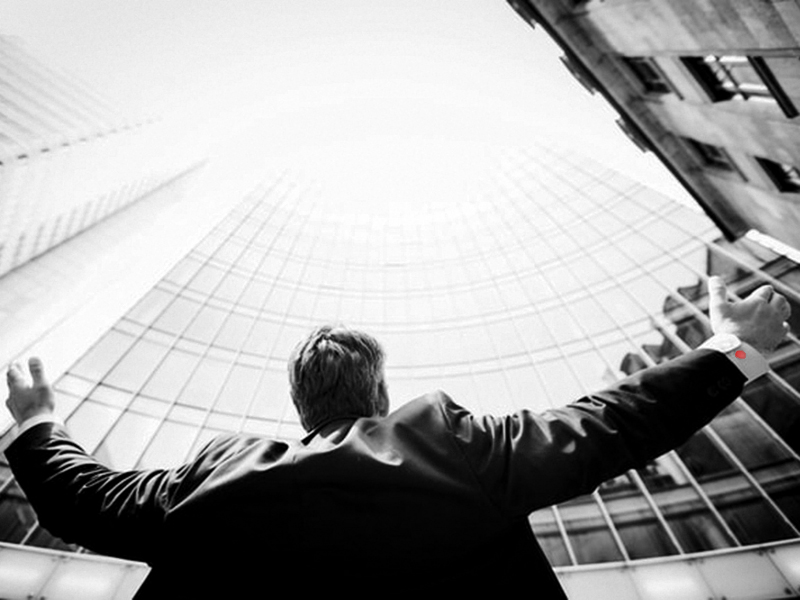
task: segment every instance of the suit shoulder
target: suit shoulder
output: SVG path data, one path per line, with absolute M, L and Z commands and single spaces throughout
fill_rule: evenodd
M 392 413 L 388 418 L 397 421 L 422 421 L 431 422 L 438 421 L 450 426 L 453 420 L 470 414 L 468 410 L 459 405 L 447 394 L 441 390 L 436 390 L 418 397 L 404 405 Z

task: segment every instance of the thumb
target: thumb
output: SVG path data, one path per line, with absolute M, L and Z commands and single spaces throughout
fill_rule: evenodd
M 726 284 L 722 278 L 718 276 L 713 276 L 708 279 L 709 305 L 709 315 L 713 321 L 714 316 L 722 316 L 727 309 L 729 305 L 727 298 Z
M 36 357 L 31 357 L 28 362 L 29 367 L 34 387 L 43 387 L 48 385 L 44 372 L 43 364 L 40 358 Z

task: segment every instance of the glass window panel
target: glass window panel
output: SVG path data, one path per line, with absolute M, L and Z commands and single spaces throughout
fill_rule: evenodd
M 67 420 L 66 425 L 75 441 L 81 445 L 86 451 L 92 453 L 107 432 L 121 413 L 120 409 L 85 400 Z
M 192 319 L 200 307 L 199 303 L 179 296 L 164 310 L 154 324 L 153 327 L 173 334 L 180 334 Z
M 584 331 L 584 336 L 592 336 L 604 331 L 614 328 L 614 324 L 600 305 L 591 297 L 575 301 L 570 304 L 570 311 L 579 321 Z
M 244 289 L 248 282 L 246 278 L 241 275 L 234 273 L 228 273 L 222 281 L 218 288 L 214 292 L 215 297 L 226 301 L 234 302 L 241 296 Z
M 199 357 L 194 354 L 187 353 L 173 348 L 143 388 L 142 393 L 169 401 L 176 399 L 181 389 L 186 382 Z
M 699 495 L 691 487 L 687 486 L 672 493 L 679 498 L 675 499 L 664 497 L 668 494 L 661 492 L 656 495 L 656 501 L 665 517 L 668 524 L 685 552 L 698 552 L 734 546 L 734 544 L 712 513 L 701 500 Z
M 15 480 L 0 493 L 0 539 L 9 543 L 20 543 L 37 521 L 37 517 Z M 5 480 L 7 481 L 10 470 L 4 467 L 6 474 Z
M 263 256 L 263 250 L 259 248 L 247 248 L 236 262 L 237 268 L 248 272 L 254 272 L 257 270 Z
M 57 380 L 53 388 L 58 392 L 68 394 L 80 398 L 88 396 L 96 383 L 85 380 L 67 373 Z
M 486 325 L 484 323 L 472 326 L 465 326 L 460 328 L 462 336 L 462 346 L 463 350 L 460 356 L 467 357 L 471 361 L 477 361 L 489 359 L 495 357 L 495 352 L 493 344 Z
M 207 357 L 203 357 L 180 396 L 180 403 L 203 408 L 209 408 L 213 402 L 228 373 L 229 363 Z
M 144 325 L 150 325 L 169 303 L 173 295 L 157 288 L 154 288 L 147 294 L 144 297 L 125 317 Z
M 243 415 L 251 401 L 259 381 L 261 369 L 239 365 L 234 365 L 217 402 L 215 410 L 223 411 L 233 413 L 239 415 Z
M 272 313 L 282 315 L 290 312 L 293 296 L 293 289 L 289 289 L 280 284 L 276 284 L 273 288 L 269 298 L 264 308 L 266 310 Z
M 639 303 L 644 306 L 648 313 L 656 315 L 662 312 L 664 301 L 668 294 L 667 289 L 653 278 L 647 275 L 643 275 L 625 283 L 625 287 L 632 297 Z M 687 282 L 685 279 L 680 279 L 680 286 Z
M 555 291 L 545 278 L 540 274 L 529 270 L 529 272 L 522 274 L 520 278 L 521 284 L 527 293 L 527 296 L 537 303 L 556 297 Z
M 250 332 L 246 341 L 242 347 L 243 352 L 265 356 L 269 353 L 275 343 L 280 330 L 280 324 L 266 320 L 257 320 Z
M 800 410 L 798 410 L 798 401 L 769 377 L 762 377 L 746 385 L 742 393 L 742 397 L 777 434 L 796 452 L 800 453 Z M 793 361 L 791 367 L 795 372 L 800 372 L 797 363 Z M 785 374 L 778 369 L 780 376 Z
M 318 299 L 318 297 L 314 291 L 309 289 L 305 289 L 297 288 L 293 302 L 292 311 L 294 315 L 311 315 L 314 309 L 314 306 Z M 333 310 L 333 314 L 337 314 L 338 306 L 342 299 L 342 293 L 337 293 L 335 297 L 336 301 L 336 305 Z
M 121 417 L 95 454 L 102 463 L 116 470 L 126 470 L 133 469 L 147 443 L 153 435 L 160 421 L 156 418 L 126 411 Z
M 555 343 L 549 329 L 545 324 L 541 316 L 534 313 L 530 313 L 514 317 L 514 320 L 520 335 L 526 340 L 527 345 L 530 350 L 536 350 L 553 346 Z
M 550 509 L 546 509 L 535 512 L 530 518 L 531 527 L 547 558 L 551 566 L 566 566 L 571 564 L 568 552 L 564 541 L 557 526 L 555 519 Z
M 621 325 L 646 318 L 647 314 L 642 309 L 624 289 L 615 287 L 599 293 L 594 296 L 598 304 L 604 308 L 611 316 L 615 321 Z
M 247 306 L 260 309 L 264 304 L 271 290 L 271 283 L 258 280 L 251 280 L 246 287 L 240 300 L 240 304 Z
M 184 336 L 199 342 L 207 344 L 211 342 L 227 316 L 229 312 L 209 306 L 203 306 L 198 313 L 196 317 L 191 323 L 185 331 Z
M 128 404 L 131 398 L 131 394 L 130 393 L 103 385 L 99 385 L 91 392 L 91 399 L 94 401 L 124 409 Z
M 294 413 L 293 406 L 289 408 L 289 386 L 287 369 L 277 370 L 270 368 L 264 371 L 261 382 L 250 409 L 251 416 L 274 420 L 282 418 L 285 412 Z
M 559 306 L 541 312 L 541 316 L 555 339 L 561 344 L 584 337 L 580 328 L 570 314 L 564 307 Z
M 599 508 L 592 498 L 585 496 L 559 506 L 564 525 L 579 564 L 583 564 L 618 561 L 623 559 L 620 551 L 616 544 Z
M 243 346 L 252 326 L 255 318 L 251 317 L 232 313 L 228 317 L 218 334 L 214 344 L 218 346 L 237 350 Z
M 119 332 L 115 330 L 111 330 L 76 363 L 69 371 L 73 374 L 94 381 L 102 379 L 110 369 L 128 349 L 134 341 L 133 337 Z
M 217 286 L 225 274 L 224 270 L 210 264 L 204 264 L 194 277 L 188 287 L 191 289 L 206 295 L 210 294 Z
M 703 432 L 699 432 L 677 450 L 683 461 L 695 477 L 741 543 L 746 544 L 760 543 L 785 539 L 792 536 L 791 531 L 746 479 L 743 475 L 739 474 Z
M 548 268 L 543 272 L 550 286 L 555 290 L 562 295 L 580 289 L 582 283 L 564 266 L 559 264 L 553 267 Z
M 482 410 L 485 414 L 502 415 L 513 412 L 515 408 L 511 400 L 505 381 L 503 373 L 498 370 L 491 371 L 476 372 L 474 378 Z
M 609 382 L 614 375 L 598 353 L 594 351 L 569 356 L 568 359 L 571 366 L 582 387 L 586 392 L 590 392 L 606 388 Z
M 206 420 L 207 411 L 197 408 L 177 404 L 172 406 L 169 412 L 169 421 L 178 422 L 186 424 L 201 426 Z
M 728 405 L 712 422 L 712 427 L 734 453 L 747 469 L 752 471 L 761 467 L 772 465 L 789 459 L 789 453 L 775 442 L 761 425 L 737 405 Z
M 585 395 L 566 364 L 563 360 L 557 360 L 555 361 L 544 361 L 535 365 L 541 377 L 551 403 L 553 407 L 559 407 L 576 400 Z
M 584 286 L 590 286 L 601 281 L 607 280 L 607 275 L 593 257 L 589 256 L 581 256 L 569 261 L 569 267 L 573 275 L 582 282 Z
M 317 296 L 314 308 L 314 319 L 319 322 L 337 322 L 338 318 L 340 301 L 340 296 L 327 289 L 322 289 Z M 365 321 L 383 321 L 383 298 L 374 297 L 366 300 L 363 308 Z M 293 302 L 292 314 L 299 315 L 303 315 L 299 307 Z
M 746 544 L 755 544 L 772 542 L 791 538 L 795 535 L 789 527 L 761 497 L 740 478 L 736 478 L 737 488 L 738 493 L 719 494 L 712 497 L 714 503 L 741 543 Z
M 198 433 L 198 427 L 181 423 L 165 421 L 152 439 L 151 443 L 147 448 L 139 463 L 139 468 L 148 469 L 177 467 L 185 461 Z
M 165 416 L 169 408 L 170 404 L 166 402 L 142 396 L 135 396 L 129 408 L 130 411 L 155 417 L 159 419 Z
M 137 391 L 144 383 L 167 352 L 168 348 L 144 339 L 139 339 L 129 352 L 125 354 L 104 380 L 106 384 L 131 391 Z
M 309 332 L 306 328 L 285 324 L 281 329 L 280 333 L 273 348 L 272 355 L 278 358 L 285 360 L 289 357 L 292 351 L 297 345 L 301 341 L 306 338 Z
M 483 285 L 473 289 L 473 292 L 477 306 L 482 313 L 488 313 L 502 310 L 504 306 L 496 287 L 493 285 Z
M 630 557 L 636 559 L 667 555 L 677 553 L 677 549 L 671 542 L 664 528 L 657 519 L 655 514 L 644 496 L 626 473 L 601 485 L 598 491 Z
M 599 263 L 600 267 L 608 273 L 617 276 L 633 268 L 635 264 L 628 256 L 615 246 L 608 245 L 594 250 L 592 254 L 594 259 Z
M 188 257 L 179 262 L 170 272 L 166 277 L 167 280 L 172 282 L 181 287 L 185 285 L 202 265 L 201 261 L 192 257 Z
M 550 405 L 539 381 L 537 371 L 530 365 L 524 365 L 524 366 L 506 370 L 507 376 L 509 386 L 511 390 L 511 397 L 514 403 L 516 409 L 528 409 L 536 411 L 541 411 L 550 408 Z
M 716 476 L 734 474 L 735 468 L 711 441 L 705 432 L 701 431 L 694 435 L 685 443 L 676 450 L 683 462 L 695 478 L 702 482 Z
M 591 223 L 600 231 L 604 232 L 608 239 L 627 227 L 626 224 L 611 214 L 603 212 L 595 212 L 590 219 Z M 626 239 L 625 243 L 627 251 L 627 248 L 628 241 Z
M 227 264 L 234 264 L 240 255 L 243 249 L 243 245 L 241 241 L 234 238 L 234 237 L 230 237 L 224 241 L 214 253 L 214 260 Z
M 517 331 L 513 320 L 505 320 L 496 321 L 489 324 L 489 331 L 499 355 L 506 356 L 525 352 L 525 346 Z

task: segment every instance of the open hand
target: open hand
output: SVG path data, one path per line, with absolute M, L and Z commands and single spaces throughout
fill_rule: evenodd
M 9 389 L 9 395 L 6 404 L 18 425 L 29 418 L 43 414 L 51 414 L 54 409 L 54 393 L 50 385 L 45 378 L 42 361 L 38 358 L 30 358 L 29 363 L 29 368 L 32 379 L 32 386 L 28 381 L 19 364 L 15 363 L 10 366 L 7 373 L 7 381 Z
M 755 290 L 746 298 L 736 301 L 728 301 L 726 293 L 726 287 L 723 278 L 715 276 L 708 280 L 709 296 L 709 315 L 713 332 L 734 334 L 741 340 L 749 344 L 762 353 L 772 352 L 784 338 L 789 329 L 787 321 L 791 313 L 791 308 L 786 298 L 775 291 L 771 285 L 764 285 Z

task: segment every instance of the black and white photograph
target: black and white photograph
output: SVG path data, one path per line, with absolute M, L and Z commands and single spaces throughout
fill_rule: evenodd
M 0 366 L 5 373 L 5 405 L 0 411 L 0 600 L 122 600 L 307 597 L 340 592 L 352 598 L 503 597 L 537 600 L 800 600 L 800 0 L 1 0 L 0 5 Z

